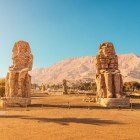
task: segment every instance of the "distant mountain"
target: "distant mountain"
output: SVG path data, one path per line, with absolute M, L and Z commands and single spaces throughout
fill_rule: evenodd
M 94 81 L 95 77 L 95 67 L 94 63 L 95 57 L 87 56 L 86 57 L 82 57 L 76 58 L 67 59 L 56 64 L 50 67 L 46 68 L 40 68 L 32 70 L 30 73 L 32 77 L 32 83 L 36 83 L 40 84 L 43 83 L 45 84 L 62 83 L 63 78 L 64 79 L 66 79 L 70 82 L 86 81 Z M 122 54 L 124 55 L 119 55 L 119 69 L 120 69 L 123 76 L 124 81 L 136 81 L 140 82 L 140 57 L 134 54 Z

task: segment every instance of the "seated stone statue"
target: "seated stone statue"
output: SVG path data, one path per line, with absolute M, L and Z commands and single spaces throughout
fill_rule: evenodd
M 123 86 L 122 75 L 120 74 L 120 70 L 118 68 L 118 58 L 115 52 L 115 50 L 113 44 L 109 42 L 106 42 L 100 45 L 98 55 L 97 54 L 95 62 L 96 66 L 96 71 L 97 69 L 96 75 L 97 93 L 97 98 L 121 98 L 123 94 Z
M 18 41 L 20 42 L 16 42 L 13 48 L 12 53 L 13 53 L 12 56 L 13 64 L 10 68 L 9 66 L 9 70 L 7 74 L 6 81 L 6 91 L 5 96 L 8 97 L 19 97 L 28 98 L 30 97 L 31 81 L 31 76 L 27 72 L 32 70 L 33 59 L 33 55 L 31 53 L 30 47 L 28 43 L 24 41 Z

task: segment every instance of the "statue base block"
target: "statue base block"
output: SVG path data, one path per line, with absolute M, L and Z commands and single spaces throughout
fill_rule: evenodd
M 20 106 L 21 107 L 25 107 L 31 104 L 31 98 L 27 98 L 17 97 L 10 97 L 6 98 L 8 97 L 4 97 L 0 99 L 0 107 L 15 107 Z
M 102 98 L 99 100 L 99 104 L 102 106 L 107 107 L 115 107 L 119 108 L 120 107 L 129 108 L 130 106 L 130 99 L 128 98 Z

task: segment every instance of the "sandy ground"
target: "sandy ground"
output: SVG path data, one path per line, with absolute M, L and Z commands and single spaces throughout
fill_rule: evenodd
M 32 105 L 27 108 L 9 108 L 0 110 L 0 140 L 140 140 L 140 99 L 132 99 L 134 110 L 128 109 L 105 109 L 101 107 L 94 103 L 88 103 L 82 101 L 84 97 L 82 96 L 65 95 L 57 96 L 50 96 L 42 94 L 38 95 L 36 94 L 32 100 Z

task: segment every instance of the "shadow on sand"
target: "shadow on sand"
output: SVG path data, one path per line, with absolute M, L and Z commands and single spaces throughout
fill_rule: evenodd
M 132 103 L 132 109 L 140 109 L 140 103 Z
M 67 104 L 69 105 L 65 104 L 32 104 L 28 107 L 35 108 L 44 107 L 59 108 L 64 108 L 75 109 L 73 108 L 80 109 L 113 109 L 113 108 L 105 107 L 98 105 L 94 105 L 96 104 L 92 105 L 87 106 L 89 105 L 73 105 L 69 104 L 71 105 Z M 132 103 L 132 109 L 140 109 L 140 103 Z M 130 109 L 131 107 L 131 106 L 128 108 L 122 108 L 125 109 Z M 114 107 L 114 109 L 116 108 L 117 110 L 117 107 Z
M 81 124 L 96 125 L 104 125 L 119 124 L 124 124 L 113 120 L 104 120 L 96 118 L 44 118 L 36 117 L 32 117 L 21 115 L 1 115 L 0 118 L 4 118 L 11 119 L 15 118 L 16 119 L 30 120 L 32 121 L 34 120 L 39 122 L 48 123 L 56 123 L 62 125 L 69 125 L 71 123 Z
M 32 107 L 30 108 L 35 107 L 50 107 L 54 108 L 52 107 L 57 108 L 68 108 L 71 109 L 69 108 L 83 109 L 107 109 L 107 108 L 100 106 L 96 105 L 98 106 L 92 105 L 94 106 L 90 105 L 91 106 L 85 105 L 75 105 L 69 104 L 65 103 L 67 104 L 32 104 L 28 107 Z

